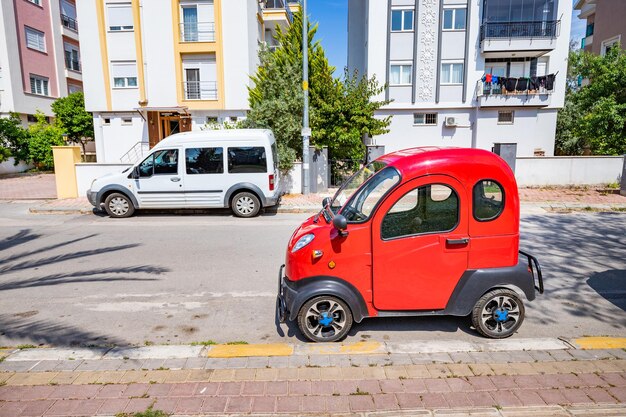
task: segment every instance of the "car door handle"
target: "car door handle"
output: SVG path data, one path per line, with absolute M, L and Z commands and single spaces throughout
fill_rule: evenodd
M 169 179 L 173 182 L 178 182 L 182 179 L 178 177 L 173 177 Z
M 446 239 L 446 243 L 449 245 L 464 245 L 468 243 L 469 243 L 470 238 L 449 239 L 450 238 Z

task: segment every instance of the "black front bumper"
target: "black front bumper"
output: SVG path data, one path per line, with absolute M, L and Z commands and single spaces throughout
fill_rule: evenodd
M 280 323 L 284 323 L 287 319 L 292 309 L 297 295 L 297 290 L 293 288 L 289 285 L 289 280 L 283 274 L 285 266 L 283 263 L 279 270 L 279 278 L 278 292 L 276 306 L 276 317 Z
M 544 288 L 542 272 L 540 265 L 537 259 L 533 256 L 526 252 L 519 250 L 519 253 L 527 258 L 528 262 L 528 269 L 532 276 L 534 286 L 537 291 L 542 295 L 544 291 Z

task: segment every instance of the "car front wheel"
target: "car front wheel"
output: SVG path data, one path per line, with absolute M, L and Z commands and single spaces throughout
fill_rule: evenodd
M 119 193 L 111 193 L 105 200 L 104 207 L 108 215 L 113 218 L 124 218 L 132 216 L 135 210 L 131 200 L 126 195 Z
M 486 337 L 499 339 L 508 337 L 518 330 L 523 321 L 525 313 L 525 308 L 520 298 L 514 291 L 506 289 L 496 289 L 488 292 L 481 297 L 475 305 L 472 314 L 472 322 L 477 331 Z
M 331 296 L 320 296 L 307 301 L 300 310 L 298 317 L 298 326 L 303 335 L 309 340 L 315 342 L 333 342 L 343 339 L 348 333 L 353 323 L 353 317 L 350 309 L 344 301 L 338 298 Z

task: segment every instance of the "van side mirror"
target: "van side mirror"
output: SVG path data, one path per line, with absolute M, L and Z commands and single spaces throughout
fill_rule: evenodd
M 140 176 L 139 166 L 135 166 L 132 171 L 131 178 L 136 179 L 138 179 Z
M 348 236 L 347 227 L 348 227 L 346 218 L 343 216 L 339 214 L 338 214 L 334 216 L 333 221 L 333 226 L 338 230 L 339 234 L 339 235 L 343 237 Z
M 332 201 L 330 197 L 327 197 L 323 199 L 322 203 L 322 207 L 325 208 L 330 205 L 331 201 Z

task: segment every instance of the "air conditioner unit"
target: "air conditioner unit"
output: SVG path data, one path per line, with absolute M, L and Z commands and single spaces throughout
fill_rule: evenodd
M 458 122 L 456 118 L 456 117 L 449 116 L 445 118 L 445 126 L 449 127 L 453 127 L 457 126 Z

